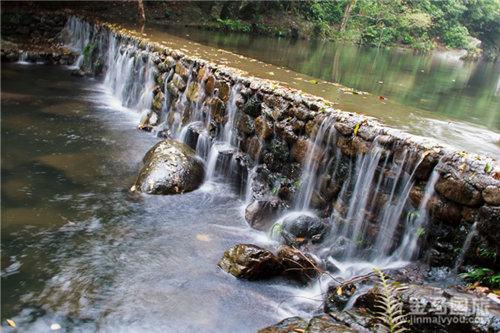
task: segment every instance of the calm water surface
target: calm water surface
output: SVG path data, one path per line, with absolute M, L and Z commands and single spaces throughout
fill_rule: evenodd
M 407 50 L 370 48 L 353 45 L 327 42 L 282 39 L 231 33 L 225 33 L 178 27 L 167 27 L 159 25 L 149 25 L 143 32 L 147 37 L 171 47 L 182 49 L 186 53 L 243 70 L 254 76 L 277 81 L 286 86 L 299 89 L 335 102 L 338 108 L 375 117 L 388 125 L 472 152 L 485 154 L 495 157 L 500 156 L 500 62 L 462 62 L 456 53 L 441 53 L 430 55 L 419 55 Z M 351 94 L 337 84 L 369 92 L 368 96 Z M 385 96 L 381 101 L 378 96 Z
M 279 281 L 261 283 L 240 281 L 218 269 L 217 261 L 226 249 L 239 242 L 264 243 L 266 236 L 248 228 L 242 216 L 242 202 L 230 187 L 220 184 L 208 184 L 198 191 L 178 196 L 132 196 L 128 191 L 139 169 L 142 156 L 158 140 L 149 134 L 135 130 L 139 115 L 116 105 L 95 80 L 73 78 L 67 69 L 42 65 L 2 64 L 2 296 L 1 319 L 12 318 L 22 332 L 45 332 L 53 322 L 60 324 L 64 331 L 181 332 L 252 332 L 287 316 L 302 313 L 293 303 L 296 288 Z

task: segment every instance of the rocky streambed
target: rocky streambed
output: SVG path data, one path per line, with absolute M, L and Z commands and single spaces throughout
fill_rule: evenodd
M 98 77 L 123 106 L 136 110 L 141 115 L 136 127 L 163 138 L 144 156 L 143 165 L 132 191 L 153 194 L 181 194 L 215 182 L 229 183 L 245 200 L 245 219 L 250 226 L 258 230 L 270 240 L 268 248 L 247 244 L 233 244 L 221 257 L 218 266 L 238 278 L 252 280 L 283 279 L 303 288 L 321 288 L 322 314 L 310 319 L 290 318 L 262 332 L 325 331 L 369 331 L 377 329 L 392 314 L 381 314 L 375 305 L 385 296 L 394 298 L 399 310 L 407 314 L 404 325 L 416 330 L 494 331 L 500 329 L 497 296 L 485 288 L 475 296 L 458 287 L 447 287 L 458 272 L 472 269 L 468 265 L 479 265 L 498 272 L 500 194 L 499 165 L 494 159 L 427 143 L 422 139 L 385 127 L 371 118 L 334 109 L 327 101 L 282 87 L 274 83 L 243 76 L 235 70 L 190 57 L 115 26 L 71 16 L 59 38 L 66 46 L 83 57 L 76 73 Z M 373 274 L 374 267 L 381 267 L 385 273 Z M 437 272 L 445 272 L 439 280 Z M 398 291 L 395 286 L 406 287 Z

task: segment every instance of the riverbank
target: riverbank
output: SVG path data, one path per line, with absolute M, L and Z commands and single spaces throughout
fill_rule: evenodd
M 334 109 L 329 101 L 265 80 L 247 77 L 246 73 L 192 56 L 147 39 L 139 32 L 128 30 L 113 24 L 88 21 L 73 17 L 66 26 L 65 43 L 84 54 L 81 71 L 97 77 L 102 76 L 109 91 L 122 104 L 136 111 L 136 125 L 162 137 L 171 137 L 190 145 L 205 162 L 207 183 L 219 177 L 226 181 L 234 180 L 245 193 L 246 221 L 255 229 L 278 232 L 276 240 L 263 246 L 275 246 L 275 242 L 289 242 L 325 262 L 330 273 L 342 278 L 371 269 L 375 265 L 389 265 L 423 257 L 435 267 L 463 266 L 461 251 L 468 263 L 479 263 L 496 267 L 496 259 L 482 257 L 477 250 L 486 247 L 487 252 L 498 252 L 496 225 L 499 204 L 497 162 L 481 156 L 474 156 L 441 146 L 421 143 L 418 138 L 389 128 L 368 117 Z M 321 227 L 321 234 L 300 234 L 295 227 L 298 222 L 328 224 L 336 233 Z M 466 247 L 467 234 L 474 235 L 474 242 Z M 196 238 L 202 242 L 207 239 L 206 234 Z M 225 247 L 232 247 L 235 242 L 230 242 Z M 268 240 L 266 233 L 259 233 Z

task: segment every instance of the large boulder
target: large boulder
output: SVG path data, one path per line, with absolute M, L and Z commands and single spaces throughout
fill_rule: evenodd
M 258 333 L 283 333 L 300 332 L 304 332 L 308 324 L 307 321 L 300 317 L 291 317 L 283 320 L 276 324 L 259 330 Z
M 271 252 L 255 245 L 249 244 L 238 244 L 225 252 L 218 264 L 220 268 L 236 277 L 251 280 L 255 280 L 269 278 L 277 275 L 282 272 L 282 267 L 277 257 Z
M 197 158 L 193 149 L 182 143 L 168 139 L 158 143 L 148 151 L 143 160 L 144 165 L 140 172 L 135 184 L 131 190 L 151 194 L 175 194 L 187 192 L 195 190 L 202 184 L 204 177 L 204 169 L 203 162 Z

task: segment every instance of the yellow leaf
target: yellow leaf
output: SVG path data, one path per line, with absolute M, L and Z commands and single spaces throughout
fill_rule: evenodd
M 358 131 L 361 125 L 361 122 L 358 122 L 354 127 L 353 132 L 355 137 L 356 136 L 357 136 Z
M 338 296 L 342 295 L 343 292 L 342 287 L 338 286 L 336 292 L 337 290 L 337 295 L 340 295 Z
M 16 327 L 16 323 L 12 320 L 10 319 L 6 319 L 6 323 L 7 322 L 9 326 L 14 327 Z

